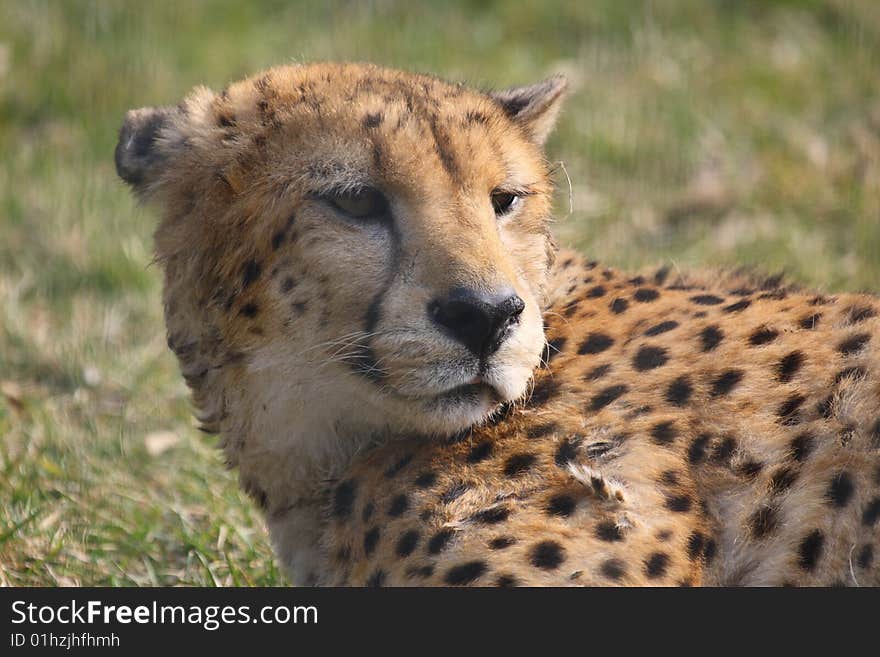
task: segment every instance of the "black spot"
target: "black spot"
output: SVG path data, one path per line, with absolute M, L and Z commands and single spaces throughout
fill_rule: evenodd
M 609 309 L 616 314 L 621 314 L 627 310 L 629 306 L 629 302 L 623 298 L 617 298 L 609 305 Z
M 857 558 L 857 563 L 860 568 L 866 569 L 870 567 L 873 561 L 874 553 L 872 544 L 865 544 L 858 553 Z
M 521 474 L 533 466 L 537 459 L 534 454 L 526 453 L 515 454 L 508 458 L 504 465 L 504 475 L 510 477 Z
M 398 517 L 404 513 L 408 509 L 409 505 L 408 497 L 404 494 L 400 494 L 395 496 L 390 505 L 388 511 L 388 515 L 391 517 Z
M 716 397 L 728 394 L 732 389 L 740 383 L 744 376 L 744 371 L 736 369 L 730 369 L 723 372 L 712 381 L 710 395 Z
M 261 273 L 261 265 L 256 260 L 252 259 L 245 263 L 243 268 L 242 279 L 242 284 L 245 288 L 258 279 Z
M 749 528 L 752 535 L 755 539 L 760 539 L 772 532 L 777 527 L 778 523 L 775 509 L 770 506 L 764 505 L 752 514 L 748 522 Z
M 701 434 L 692 442 L 688 449 L 688 460 L 692 465 L 696 465 L 704 460 L 706 456 L 706 449 L 709 444 L 711 437 L 707 434 Z
M 810 330 L 814 329 L 818 324 L 821 317 L 821 313 L 816 313 L 814 314 L 808 315 L 802 318 L 798 321 L 798 325 L 803 329 Z
M 656 285 L 663 285 L 667 278 L 670 270 L 670 266 L 663 266 L 655 272 L 653 279 Z
M 720 328 L 717 326 L 714 325 L 705 327 L 701 332 L 700 336 L 703 352 L 708 352 L 713 350 L 722 342 L 724 335 Z
M 814 446 L 814 440 L 811 434 L 807 433 L 802 433 L 793 438 L 790 444 L 790 452 L 792 456 L 796 461 L 803 462 L 813 450 Z
M 833 414 L 834 393 L 832 393 L 816 405 L 816 411 L 820 417 L 827 419 L 831 418 Z
M 582 442 L 582 438 L 577 436 L 572 436 L 561 441 L 555 455 L 555 463 L 560 467 L 564 467 L 577 458 L 579 449 Z
M 679 325 L 678 321 L 668 320 L 655 325 L 645 331 L 644 335 L 650 337 L 656 336 L 674 329 L 678 327 Z
M 596 285 L 588 290 L 586 294 L 586 298 L 598 298 L 604 296 L 606 292 L 605 288 L 601 285 Z
M 558 394 L 561 385 L 553 377 L 547 376 L 543 376 L 534 387 L 529 400 L 529 405 L 540 405 L 547 402 Z
M 876 448 L 880 448 L 880 419 L 878 419 L 871 430 L 869 436 L 872 442 L 872 447 Z M 878 484 L 880 484 L 880 479 L 878 479 Z M 878 474 L 880 474 L 880 470 L 878 470 Z
M 422 473 L 415 479 L 414 484 L 417 488 L 424 489 L 429 488 L 435 484 L 437 479 L 437 475 L 433 472 L 428 471 Z
M 610 404 L 620 397 L 628 391 L 628 387 L 623 384 L 618 384 L 607 387 L 596 394 L 590 399 L 589 410 L 594 412 L 599 410 Z
M 465 122 L 469 124 L 487 124 L 489 121 L 489 117 L 485 113 L 475 110 L 468 110 L 465 116 Z
M 249 302 L 242 307 L 240 311 L 241 314 L 249 318 L 255 318 L 259 311 L 258 305 L 252 302 Z
M 604 561 L 600 567 L 600 573 L 608 579 L 615 581 L 621 580 L 625 575 L 625 567 L 622 561 L 615 558 Z
M 281 291 L 284 293 L 289 293 L 294 287 L 295 283 L 293 277 L 286 277 L 281 285 Z
M 530 439 L 537 439 L 542 438 L 553 433 L 558 429 L 558 424 L 551 422 L 550 423 L 540 424 L 540 425 L 528 427 L 526 431 L 526 436 Z
M 489 548 L 493 550 L 502 550 L 507 548 L 511 546 L 516 543 L 516 539 L 512 537 L 506 536 L 502 536 L 492 539 L 489 543 Z
M 824 544 L 824 536 L 820 530 L 816 529 L 806 535 L 802 540 L 798 549 L 798 564 L 801 569 L 805 571 L 810 572 L 814 570 L 818 561 L 821 556 Z
M 510 515 L 511 509 L 505 506 L 496 506 L 481 511 L 474 514 L 470 519 L 483 524 L 497 524 L 506 521 Z
M 384 117 L 380 111 L 375 113 L 370 113 L 366 114 L 362 120 L 362 124 L 363 128 L 368 129 L 375 128 L 381 125 L 383 121 Z
M 497 578 L 495 583 L 497 587 L 503 588 L 507 588 L 516 587 L 518 584 L 518 580 L 514 576 L 507 574 L 503 574 Z
M 271 243 L 272 250 L 276 250 L 280 247 L 284 240 L 285 236 L 284 231 L 279 231 L 274 234 L 272 238 Z
M 778 331 L 766 327 L 762 327 L 754 331 L 749 337 L 749 343 L 753 346 L 757 346 L 772 342 L 778 335 Z
M 706 564 L 709 565 L 712 561 L 717 551 L 717 545 L 714 539 L 710 539 L 706 543 L 704 551 L 704 559 Z
M 654 301 L 660 296 L 658 291 L 650 288 L 639 288 L 634 292 L 633 297 L 634 300 L 645 303 Z
M 787 298 L 788 294 L 785 290 L 778 290 L 776 291 L 769 292 L 761 294 L 757 297 L 759 300 L 768 299 L 781 300 Z
M 848 321 L 853 324 L 859 323 L 873 317 L 877 316 L 877 310 L 869 306 L 864 306 L 862 307 L 853 307 L 849 309 Z
M 375 510 L 375 506 L 373 502 L 368 502 L 364 507 L 362 511 L 362 520 L 365 524 L 371 518 Z
M 409 556 L 415 549 L 418 543 L 421 534 L 416 530 L 409 530 L 400 537 L 396 545 L 395 550 L 398 556 L 403 558 Z
M 253 482 L 246 482 L 243 486 L 247 494 L 251 496 L 252 498 L 262 510 L 267 510 L 269 505 L 267 493 Z
M 440 495 L 440 501 L 445 504 L 449 504 L 460 497 L 470 489 L 470 485 L 463 482 L 457 482 Z
M 597 523 L 595 530 L 595 536 L 600 540 L 607 542 L 615 542 L 624 540 L 623 534 L 619 526 L 614 522 L 610 520 Z
M 454 531 L 450 528 L 442 528 L 432 536 L 428 543 L 427 550 L 429 554 L 438 554 L 445 548 L 454 535 Z
M 794 425 L 800 422 L 799 411 L 800 407 L 806 399 L 801 395 L 793 395 L 782 403 L 777 410 L 777 414 L 782 424 L 788 426 Z
M 852 498 L 852 494 L 855 489 L 852 478 L 848 472 L 845 471 L 832 478 L 825 493 L 825 497 L 831 505 L 841 509 L 847 505 Z
M 692 501 L 690 497 L 686 495 L 671 495 L 666 497 L 665 504 L 666 508 L 674 512 L 685 513 L 689 511 L 692 507 Z
M 866 333 L 859 334 L 856 334 L 839 343 L 837 349 L 842 355 L 851 355 L 861 349 L 870 339 L 870 334 Z
M 668 387 L 665 394 L 666 401 L 676 406 L 682 407 L 687 404 L 693 391 L 693 389 L 689 379 L 686 375 L 682 375 L 674 380 Z
M 751 304 L 751 300 L 747 299 L 743 299 L 741 300 L 723 307 L 722 311 L 726 313 L 730 313 L 739 312 L 748 308 Z
M 427 565 L 425 566 L 415 567 L 411 567 L 407 569 L 406 573 L 408 577 L 413 578 L 417 578 L 426 579 L 433 575 L 434 571 L 434 565 Z
M 691 297 L 691 301 L 699 305 L 718 305 L 724 302 L 724 299 L 714 295 L 708 294 L 703 295 L 698 295 Z
M 671 444 L 677 436 L 677 430 L 672 421 L 664 421 L 654 425 L 651 430 L 651 435 L 654 442 L 658 444 L 665 445 Z
M 384 474 L 384 478 L 392 478 L 396 475 L 411 462 L 413 458 L 413 454 L 406 454 L 393 465 L 386 470 Z
M 600 353 L 606 350 L 614 344 L 614 339 L 605 334 L 599 333 L 591 333 L 581 344 L 578 349 L 578 354 L 583 355 Z
M 355 486 L 353 481 L 346 480 L 338 484 L 334 492 L 333 509 L 334 516 L 339 519 L 346 519 L 351 513 L 355 498 Z
M 862 517 L 862 523 L 866 526 L 873 526 L 880 517 L 880 497 L 874 497 L 865 508 Z
M 466 459 L 468 463 L 478 463 L 489 457 L 493 449 L 493 443 L 487 440 L 480 443 L 473 447 L 468 454 Z
M 639 275 L 632 278 L 630 278 L 628 282 L 633 285 L 639 286 L 644 284 L 645 280 L 643 276 Z
M 716 444 L 713 455 L 713 459 L 719 462 L 725 463 L 729 461 L 735 451 L 737 444 L 736 440 L 730 436 L 726 436 Z
M 705 542 L 705 537 L 700 531 L 695 531 L 689 536 L 687 548 L 688 555 L 691 560 L 695 560 L 701 558 Z
M 377 569 L 370 577 L 366 582 L 366 586 L 373 588 L 382 587 L 386 578 L 386 574 L 382 569 Z
M 365 534 L 363 541 L 363 545 L 365 554 L 368 558 L 373 553 L 380 537 L 380 531 L 378 527 L 374 527 Z
M 589 372 L 583 378 L 588 381 L 597 380 L 605 376 L 613 367 L 609 364 L 603 364 L 596 367 Z
M 835 375 L 835 383 L 839 383 L 845 379 L 859 379 L 865 377 L 868 371 L 862 366 L 852 366 L 843 369 Z
M 545 540 L 533 546 L 529 553 L 529 559 L 531 564 L 537 568 L 548 570 L 554 570 L 565 560 L 565 550 L 558 542 L 551 540 Z
M 645 573 L 649 579 L 654 579 L 659 578 L 665 575 L 669 562 L 669 558 L 667 554 L 662 552 L 653 552 L 645 563 Z
M 666 349 L 659 347 L 642 346 L 637 352 L 633 360 L 633 367 L 639 371 L 645 371 L 663 366 L 669 360 Z
M 348 562 L 351 558 L 351 551 L 350 547 L 346 546 L 339 549 L 334 556 L 335 556 L 336 561 L 343 562 Z
M 568 340 L 563 336 L 561 336 L 548 341 L 545 352 L 544 362 L 549 364 L 557 356 L 562 352 Z
M 777 365 L 776 370 L 778 378 L 781 382 L 789 382 L 802 366 L 804 359 L 804 354 L 800 351 L 793 351 L 781 359 Z
M 783 492 L 792 486 L 797 479 L 798 472 L 790 467 L 782 466 L 775 471 L 771 476 L 770 481 L 770 487 L 771 493 L 777 494 Z
M 218 124 L 220 127 L 229 128 L 236 126 L 236 119 L 234 115 L 224 113 L 218 116 Z
M 576 501 L 572 496 L 565 494 L 559 494 L 550 498 L 545 509 L 549 515 L 564 517 L 571 516 L 576 507 Z
M 754 460 L 747 460 L 742 462 L 737 469 L 739 473 L 748 478 L 753 479 L 759 474 L 763 467 L 763 464 Z
M 485 573 L 489 569 L 484 561 L 475 560 L 455 566 L 448 570 L 444 578 L 445 583 L 450 585 L 457 586 L 466 585 L 472 583 Z

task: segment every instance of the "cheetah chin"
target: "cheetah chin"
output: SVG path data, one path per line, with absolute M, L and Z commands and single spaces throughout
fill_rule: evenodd
M 164 308 L 169 346 L 178 358 L 204 430 L 218 434 L 227 462 L 264 513 L 279 560 L 297 584 L 374 585 L 686 585 L 879 584 L 880 560 L 874 558 L 880 524 L 880 307 L 873 295 L 817 295 L 741 272 L 673 275 L 665 268 L 634 276 L 556 249 L 550 233 L 552 182 L 542 148 L 562 105 L 567 83 L 560 77 L 496 93 L 366 64 L 321 63 L 279 67 L 231 85 L 219 93 L 197 87 L 178 106 L 136 109 L 126 114 L 116 151 L 117 171 L 139 199 L 161 210 L 155 255 L 164 272 Z

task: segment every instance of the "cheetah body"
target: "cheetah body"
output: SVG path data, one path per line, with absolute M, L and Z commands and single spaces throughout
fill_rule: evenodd
M 866 295 L 819 296 L 736 275 L 630 277 L 555 249 L 549 230 L 552 185 L 541 147 L 560 107 L 565 85 L 560 78 L 492 94 L 428 77 L 357 64 L 315 64 L 275 68 L 216 93 L 199 87 L 177 106 L 136 110 L 126 116 L 116 153 L 117 171 L 141 199 L 162 209 L 155 250 L 165 275 L 164 302 L 169 346 L 178 357 L 205 431 L 220 434 L 225 459 L 263 511 L 279 559 L 297 584 L 878 584 L 880 558 L 874 559 L 880 525 L 880 325 L 877 299 Z M 520 309 L 490 350 L 476 350 L 437 323 L 437 302 L 462 289 L 485 295 L 500 289 L 520 299 Z
M 334 584 L 435 585 L 879 585 L 880 573 L 875 555 L 880 534 L 880 354 L 877 299 L 860 295 L 825 296 L 788 290 L 777 281 L 722 274 L 673 278 L 666 267 L 646 276 L 631 277 L 569 255 L 558 270 L 557 296 L 545 315 L 548 341 L 547 364 L 537 372 L 531 397 L 493 423 L 427 448 L 418 437 L 389 445 L 355 465 L 332 497 L 325 541 Z

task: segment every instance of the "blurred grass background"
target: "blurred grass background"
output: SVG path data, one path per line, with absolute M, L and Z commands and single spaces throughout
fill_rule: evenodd
M 175 103 L 196 83 L 216 87 L 272 64 L 319 59 L 361 59 L 492 86 L 526 83 L 558 71 L 570 76 L 574 91 L 549 146 L 550 160 L 564 162 L 572 188 L 560 168 L 557 231 L 561 241 L 612 264 L 630 267 L 665 261 L 681 266 L 754 263 L 824 289 L 877 289 L 880 278 L 880 3 L 870 0 L 766 0 L 432 2 L 164 2 L 0 0 L 0 585 L 281 584 L 260 520 L 222 464 L 213 439 L 194 432 L 186 389 L 165 344 L 157 269 L 150 267 L 153 214 L 137 208 L 113 171 L 112 153 L 123 112 L 129 107 Z

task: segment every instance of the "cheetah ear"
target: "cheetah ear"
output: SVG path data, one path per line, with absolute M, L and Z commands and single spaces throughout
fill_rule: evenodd
M 143 192 L 148 184 L 157 177 L 161 170 L 161 166 L 166 158 L 166 154 L 161 142 L 163 131 L 169 124 L 169 120 L 176 109 L 171 107 L 148 107 L 128 111 L 120 130 L 118 143 L 115 150 L 115 162 L 118 175 L 138 192 Z
M 534 142 L 539 145 L 543 144 L 553 127 L 560 110 L 568 85 L 566 78 L 562 76 L 555 76 L 534 84 L 491 93 L 490 97 L 498 103 L 509 117 L 524 127 Z

